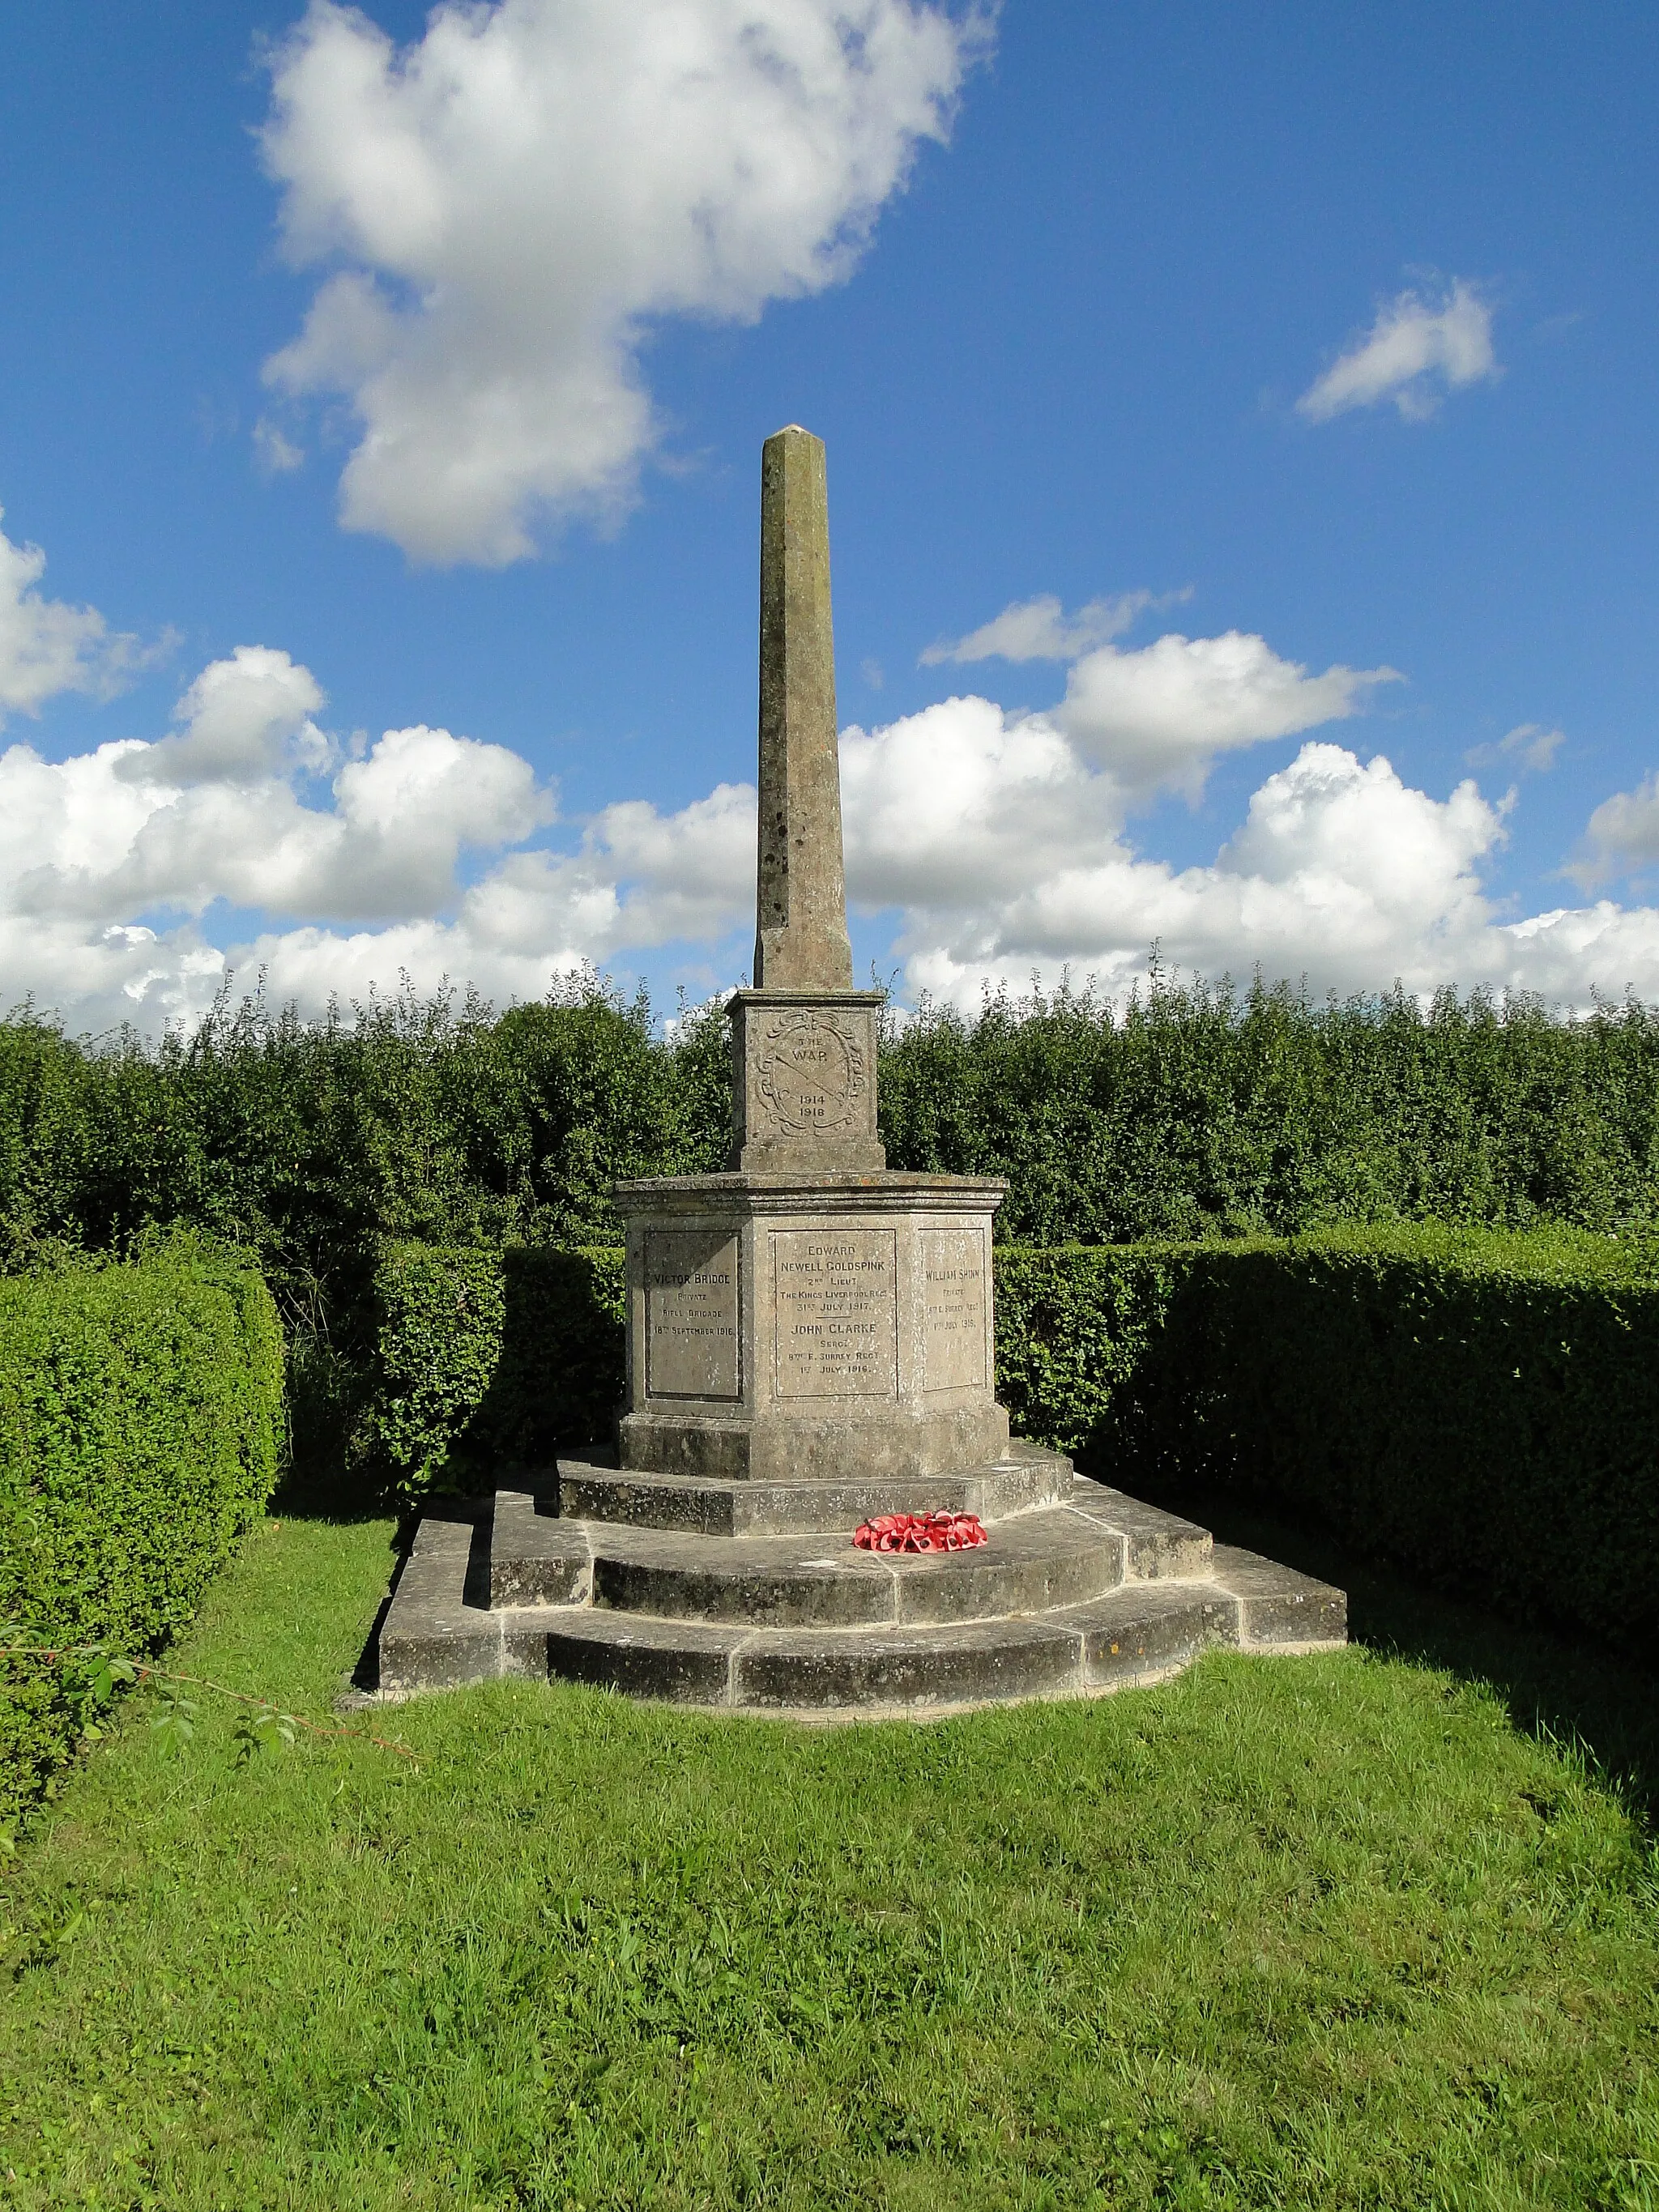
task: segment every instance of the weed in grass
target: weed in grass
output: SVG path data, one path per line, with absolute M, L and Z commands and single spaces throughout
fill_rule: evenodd
M 1104 1701 L 828 1732 L 677 1714 L 574 1689 L 505 1682 L 413 1704 L 398 1715 L 418 1765 L 350 1741 L 311 1741 L 241 1765 L 233 1718 L 204 1706 L 191 1741 L 165 1759 L 140 1699 L 3 1873 L 0 2201 L 23 2212 L 69 2204 L 567 2212 L 567 2208 L 954 2208 L 1558 2207 L 1651 2208 L 1659 2152 L 1659 1864 L 1640 1828 L 1571 1755 L 1516 1729 L 1496 1695 L 1437 1670 L 1356 1651 L 1307 1662 L 1215 1657 L 1166 1686 Z M 291 1522 L 258 1537 L 213 1595 L 181 1666 L 314 1711 L 348 1671 L 384 1586 L 386 1529 Z

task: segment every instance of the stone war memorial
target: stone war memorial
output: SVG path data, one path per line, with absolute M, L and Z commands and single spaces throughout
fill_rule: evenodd
M 757 921 L 752 984 L 730 1000 L 735 1126 L 727 1172 L 623 1183 L 614 1195 L 627 1224 L 627 1385 L 614 1443 L 541 1472 L 519 1470 L 491 1501 L 427 1514 L 378 1632 L 379 1690 L 390 1697 L 505 1673 L 561 1676 L 708 1707 L 829 1716 L 932 1712 L 988 1702 L 1094 1693 L 1171 1673 L 1216 1643 L 1291 1653 L 1344 1641 L 1343 1594 L 1255 1556 L 1215 1544 L 1206 1530 L 1079 1475 L 1063 1455 L 1012 1437 L 995 1392 L 992 1228 L 1003 1186 L 989 1179 L 890 1171 L 877 1127 L 879 992 L 854 990 L 846 921 L 823 445 L 793 425 L 766 441 L 762 479 Z M 891 1550 L 905 1531 L 961 1548 Z

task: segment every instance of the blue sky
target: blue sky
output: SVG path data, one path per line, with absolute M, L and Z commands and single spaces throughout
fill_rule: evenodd
M 758 446 L 791 419 L 828 441 L 850 886 L 860 968 L 972 1005 L 986 981 L 1070 969 L 1121 989 L 1156 937 L 1178 965 L 1306 975 L 1316 989 L 1488 981 L 1583 1005 L 1595 989 L 1659 996 L 1659 808 L 1654 702 L 1656 16 L 1639 9 L 1007 4 L 995 19 L 894 0 L 515 0 L 466 10 L 95 3 L 9 15 L 0 73 L 0 981 L 84 1026 L 190 1017 L 233 963 L 307 1004 L 441 974 L 525 997 L 574 960 L 699 998 L 743 975 L 751 927 Z

